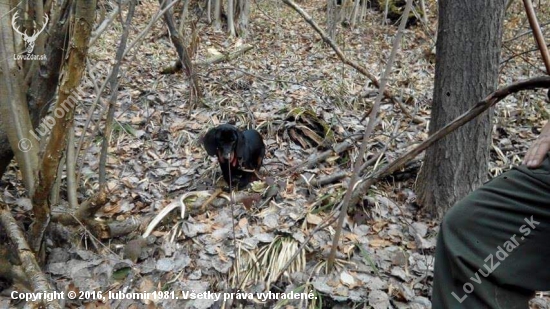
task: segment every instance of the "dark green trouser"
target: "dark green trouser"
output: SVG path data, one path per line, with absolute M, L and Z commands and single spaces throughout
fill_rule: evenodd
M 475 309 L 481 308 L 526 309 L 534 291 L 550 291 L 550 160 L 547 156 L 541 168 L 528 169 L 524 166 L 517 167 L 495 178 L 453 206 L 445 216 L 442 222 L 436 249 L 432 303 L 434 309 L 460 308 Z

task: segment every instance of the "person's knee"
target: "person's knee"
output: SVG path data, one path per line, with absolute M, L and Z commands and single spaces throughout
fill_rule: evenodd
M 472 220 L 476 220 L 471 215 L 472 211 L 471 210 L 472 205 L 467 198 L 466 198 L 456 203 L 452 208 L 450 208 L 444 216 L 441 222 L 441 231 L 445 234 L 454 234 L 454 235 L 467 233 L 471 230 L 468 227 L 472 225 Z

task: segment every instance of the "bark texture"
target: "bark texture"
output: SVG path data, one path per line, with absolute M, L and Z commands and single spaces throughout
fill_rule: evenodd
M 327 32 L 328 36 L 333 40 L 335 39 L 337 23 L 338 23 L 337 19 L 338 13 L 337 5 L 336 4 L 336 0 L 327 0 Z
M 66 146 L 66 135 L 68 128 L 72 125 L 76 103 L 76 90 L 80 82 L 85 67 L 89 40 L 94 22 L 96 4 L 95 0 L 78 0 L 75 4 L 75 17 L 71 37 L 70 48 L 68 52 L 63 75 L 61 79 L 55 109 L 66 111 L 63 117 L 57 117 L 51 132 L 51 136 L 45 148 L 38 177 L 38 183 L 35 194 L 32 198 L 33 206 L 34 221 L 30 228 L 30 246 L 35 252 L 39 252 L 42 242 L 43 234 L 49 223 L 50 217 L 50 206 L 48 197 L 57 175 L 57 170 Z
M 46 114 L 52 102 L 57 90 L 59 75 L 64 53 L 67 44 L 66 39 L 68 35 L 68 24 L 67 19 L 69 15 L 70 11 L 69 1 L 64 1 L 59 9 L 56 17 L 53 17 L 48 28 L 48 33 L 44 32 L 41 36 L 47 37 L 47 42 L 45 52 L 47 60 L 40 62 L 37 69 L 31 78 L 27 93 L 28 106 L 32 122 L 34 129 L 38 126 L 39 122 Z M 0 180 L 13 157 L 13 152 L 9 143 L 7 133 L 2 128 L 2 121 L 0 118 Z
M 431 135 L 468 109 L 473 103 L 481 100 L 488 94 L 494 91 L 497 85 L 502 32 L 506 0 L 470 1 L 448 1 L 439 1 L 439 23 L 437 39 L 436 69 L 431 121 L 429 128 Z M 488 151 L 491 129 L 491 112 L 489 111 L 435 144 L 427 150 L 423 167 L 417 180 L 417 189 L 418 201 L 432 214 L 441 215 L 457 201 L 479 186 L 485 181 L 487 173 Z

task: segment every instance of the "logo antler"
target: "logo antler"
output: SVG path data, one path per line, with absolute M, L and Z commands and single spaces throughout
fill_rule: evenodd
M 26 34 L 26 29 L 25 32 L 21 32 L 15 22 L 18 17 L 18 12 L 15 12 L 15 13 L 12 18 L 12 26 L 14 30 L 18 33 L 23 36 L 23 40 L 24 40 L 27 46 L 26 51 L 28 53 L 32 53 L 34 46 L 35 41 L 40 33 L 43 32 L 46 27 L 49 20 L 47 14 L 44 14 L 45 21 L 44 22 L 41 29 L 38 31 L 34 30 L 32 35 L 30 36 Z M 37 25 L 34 23 L 33 21 L 34 25 Z

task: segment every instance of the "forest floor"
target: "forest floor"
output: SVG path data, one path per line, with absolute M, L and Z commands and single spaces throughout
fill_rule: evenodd
M 365 76 L 345 65 L 301 17 L 278 1 L 253 0 L 248 37 L 230 39 L 225 31 L 217 31 L 202 17 L 197 24 L 199 43 L 193 60 L 197 62 L 250 45 L 252 49 L 230 62 L 197 67 L 207 106 L 190 109 L 186 74 L 161 74 L 177 57 L 162 19 L 157 22 L 138 48 L 130 52 L 122 65 L 114 133 L 107 164 L 109 200 L 97 215 L 103 219 L 121 220 L 154 216 L 167 206 L 179 202 L 181 195 L 189 196 L 183 201 L 188 207 L 183 220 L 179 208 L 154 229 L 136 262 L 123 258 L 123 245 L 143 233 L 143 229 L 125 238 L 97 241 L 82 229 L 72 234 L 70 243 L 51 245 L 45 270 L 61 291 L 69 290 L 114 292 L 177 291 L 178 300 L 144 300 L 72 301 L 66 307 L 107 308 L 208 308 L 222 305 L 213 299 L 182 300 L 184 291 L 227 293 L 235 298 L 258 292 L 312 292 L 316 298 L 305 301 L 276 300 L 264 303 L 254 300 L 233 299 L 233 307 L 258 308 L 284 306 L 320 308 L 429 308 L 438 220 L 426 215 L 415 201 L 414 183 L 422 158 L 416 158 L 408 167 L 372 187 L 362 204 L 350 209 L 338 251 L 335 271 L 327 272 L 326 260 L 332 244 L 334 227 L 318 229 L 286 272 L 279 271 L 316 227 L 328 219 L 343 197 L 360 143 L 313 166 L 283 177 L 278 174 L 350 137 L 360 137 L 366 128 L 361 116 L 372 107 L 377 90 Z M 381 102 L 380 121 L 369 143 L 366 161 L 382 150 L 383 155 L 364 172 L 368 173 L 389 162 L 427 138 L 434 74 L 436 21 L 435 4 L 428 0 L 428 25 L 419 23 L 406 30 L 387 87 L 404 101 L 409 112 L 425 121 L 417 123 L 388 101 Z M 199 141 L 209 128 L 230 121 L 240 128 L 258 128 L 268 148 L 261 173 L 265 181 L 253 184 L 242 202 L 232 206 L 219 198 L 202 212 L 189 206 L 199 204 L 188 192 L 210 190 L 224 184 L 216 159 L 207 156 Z M 519 162 L 548 116 L 543 92 L 527 92 L 508 97 L 494 109 L 494 125 L 489 176 L 496 176 Z M 390 53 L 397 24 L 382 25 L 383 13 L 373 11 L 355 28 L 339 27 L 336 41 L 347 56 L 369 69 L 374 76 L 380 76 Z M 531 34 L 521 35 L 530 29 L 520 2 L 515 1 L 507 12 L 499 86 L 543 74 L 537 51 L 513 56 L 536 48 Z M 95 88 L 87 88 L 88 97 L 82 98 L 76 116 L 77 136 L 90 136 L 83 159 L 80 199 L 97 193 L 100 140 L 84 129 L 88 109 L 96 96 Z M 112 64 L 122 31 L 117 20 L 90 49 L 90 64 Z M 140 1 L 131 27 L 130 42 L 158 10 L 157 1 Z M 14 166 L 10 173 L 13 185 L 3 192 L 18 216 L 24 216 L 29 204 L 18 185 Z M 324 27 L 326 0 L 304 0 L 298 4 Z M 311 181 L 346 171 L 344 178 L 316 187 Z M 532 308 L 549 308 L 550 303 L 543 292 L 532 303 Z M 550 22 L 549 7 L 538 7 L 541 24 Z M 96 73 L 99 85 L 108 73 L 100 69 Z M 278 189 L 270 193 L 271 199 L 261 198 L 268 187 Z M 191 8 L 190 20 L 198 18 Z M 101 95 L 106 103 L 110 91 Z M 550 29 L 545 27 L 546 37 L 550 37 Z

